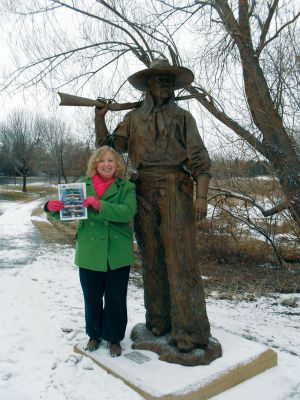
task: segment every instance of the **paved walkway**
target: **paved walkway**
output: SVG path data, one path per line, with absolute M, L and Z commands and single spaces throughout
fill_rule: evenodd
M 39 199 L 28 203 L 16 202 L 1 200 L 0 201 L 0 268 L 8 268 L 25 265 L 31 263 L 36 251 L 40 246 L 42 239 L 38 230 L 36 229 L 31 220 L 31 214 L 33 210 L 41 204 L 44 200 Z

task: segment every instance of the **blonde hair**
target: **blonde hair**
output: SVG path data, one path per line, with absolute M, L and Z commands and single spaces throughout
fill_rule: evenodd
M 116 168 L 115 177 L 123 178 L 125 171 L 125 164 L 123 159 L 122 156 L 117 153 L 114 149 L 109 146 L 102 146 L 95 151 L 89 159 L 88 162 L 87 168 L 86 175 L 92 178 L 94 176 L 97 174 L 97 165 L 106 152 L 110 151 L 113 155 L 116 164 Z

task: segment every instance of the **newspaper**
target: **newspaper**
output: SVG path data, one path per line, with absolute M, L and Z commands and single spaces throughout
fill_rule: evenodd
M 58 184 L 58 195 L 59 199 L 64 203 L 64 208 L 60 212 L 60 218 L 62 221 L 82 219 L 87 219 L 87 208 L 83 206 L 83 202 L 86 197 L 86 183 L 74 183 L 70 184 Z

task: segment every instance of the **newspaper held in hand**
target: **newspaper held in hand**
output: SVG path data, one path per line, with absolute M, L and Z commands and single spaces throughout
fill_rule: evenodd
M 60 200 L 64 203 L 64 208 L 60 212 L 60 218 L 62 221 L 82 219 L 87 219 L 87 208 L 83 206 L 83 202 L 86 197 L 86 183 L 74 183 L 70 184 L 58 184 L 58 196 Z

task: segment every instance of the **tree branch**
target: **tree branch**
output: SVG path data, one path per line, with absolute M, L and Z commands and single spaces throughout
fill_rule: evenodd
M 147 51 L 145 53 L 143 50 L 143 57 L 145 57 L 144 61 L 143 61 L 146 66 L 150 66 L 150 61 L 148 55 L 149 54 L 150 55 L 152 60 L 153 60 L 153 56 L 152 51 L 149 46 L 143 35 L 140 32 L 136 25 L 130 21 L 122 14 L 117 11 L 116 8 L 108 4 L 106 1 L 102 0 L 96 0 L 97 2 L 101 4 L 112 12 L 120 18 L 127 24 L 131 27 L 140 38 L 144 44 L 145 47 Z
M 282 265 L 282 258 L 279 253 L 276 246 L 274 241 L 266 231 L 262 228 L 257 225 L 252 221 L 250 220 L 249 215 L 247 219 L 243 217 L 233 213 L 228 209 L 225 208 L 220 205 L 218 205 L 221 209 L 225 211 L 232 217 L 240 221 L 246 225 L 251 229 L 259 233 L 263 236 L 264 236 L 266 240 L 270 243 L 277 258 L 280 265 L 281 267 Z
M 0 90 L 5 90 L 20 76 L 27 70 L 33 68 L 42 64 L 48 63 L 36 76 L 20 86 L 28 87 L 29 82 L 32 82 L 32 84 L 36 84 L 37 80 L 41 76 L 45 77 L 50 71 L 54 69 L 62 62 L 71 57 L 76 53 L 89 49 L 101 46 L 109 46 L 118 45 L 128 47 L 128 49 L 116 50 L 110 49 L 110 53 L 117 51 L 120 53 L 117 58 L 115 57 L 100 68 L 95 72 L 97 72 L 114 61 L 122 55 L 127 51 L 135 52 L 135 49 L 130 43 L 113 41 L 114 42 L 101 42 L 90 45 L 85 46 L 72 49 L 59 53 L 37 60 L 31 63 L 19 68 L 13 72 L 6 78 L 7 82 L 5 84 Z M 54 61 L 60 59 L 53 67 L 49 68 L 54 62 Z M 90 72 L 93 73 L 93 71 Z
M 244 44 L 245 44 L 252 47 L 251 33 L 249 21 L 249 10 L 248 1 L 243 0 L 239 0 L 239 21 L 240 31 L 241 33 L 242 31 Z
M 226 189 L 220 188 L 209 187 L 209 190 L 216 191 L 220 192 L 212 196 L 207 200 L 210 201 L 220 196 L 224 196 L 226 198 L 233 198 L 241 200 L 251 204 L 255 207 L 261 212 L 264 217 L 268 217 L 276 214 L 288 208 L 288 205 L 284 202 L 280 202 L 273 207 L 267 210 L 257 203 L 255 199 L 251 196 L 245 195 L 231 191 Z
M 228 4 L 229 3 L 225 0 L 215 0 L 215 8 L 217 11 L 224 25 L 224 26 L 230 35 L 235 37 L 238 43 L 239 40 L 240 41 L 242 36 L 240 30 L 239 25 L 236 20 L 231 9 Z
M 56 6 L 55 6 L 47 8 L 48 7 L 39 10 L 37 11 L 26 12 L 14 11 L 13 14 L 21 16 L 29 16 L 43 13 L 47 13 L 47 12 L 63 7 L 60 5 Z
M 202 89 L 200 89 L 203 93 L 199 93 L 199 89 L 193 86 L 190 86 L 185 89 L 190 93 L 193 94 L 198 101 L 212 114 L 220 121 L 225 125 L 234 131 L 240 138 L 244 140 L 260 152 L 263 156 L 267 157 L 268 154 L 264 145 L 252 134 L 228 116 L 222 111 L 216 107 L 211 97 L 207 92 Z
M 300 12 L 296 14 L 294 18 L 289 21 L 288 21 L 278 29 L 274 35 L 267 40 L 262 41 L 261 39 L 260 44 L 258 47 L 255 52 L 255 56 L 258 57 L 259 57 L 262 50 L 272 41 L 278 37 L 281 32 L 281 31 L 294 22 L 299 18 L 300 14 Z M 267 35 L 267 32 L 266 33 Z
M 126 29 L 119 24 L 115 23 L 110 20 L 104 18 L 88 12 L 73 6 L 68 5 L 61 1 L 57 0 L 49 0 L 52 2 L 59 4 L 64 7 L 68 8 L 74 11 L 103 22 L 117 29 L 122 31 L 132 39 L 140 53 L 136 52 L 137 53 L 133 53 L 138 57 L 139 60 L 145 64 L 145 56 L 147 59 L 147 54 L 143 48 L 132 34 Z M 146 65 L 147 67 L 147 62 Z

